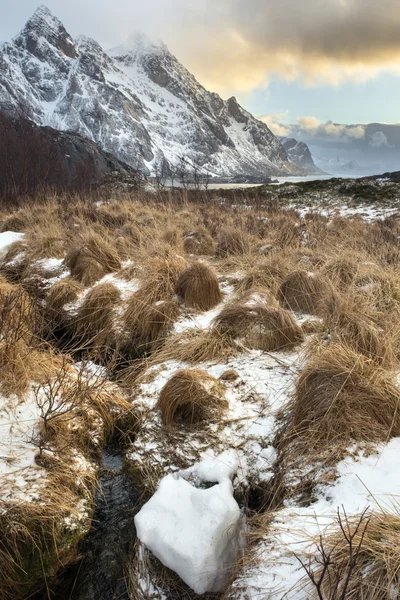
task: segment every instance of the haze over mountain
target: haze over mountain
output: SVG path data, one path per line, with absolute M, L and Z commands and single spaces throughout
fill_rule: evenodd
M 129 42 L 106 53 L 96 41 L 84 36 L 73 39 L 58 19 L 45 7 L 41 5 L 16 37 L 0 46 L 0 108 L 9 112 L 22 111 L 24 115 L 41 125 L 48 125 L 61 130 L 71 130 L 86 136 L 127 163 L 148 173 L 164 160 L 176 165 L 183 157 L 187 163 L 216 176 L 230 177 L 237 175 L 253 176 L 306 174 L 306 170 L 289 161 L 285 149 L 266 124 L 258 120 L 240 106 L 233 96 L 225 102 L 218 94 L 209 92 L 182 66 L 163 43 L 154 43 L 141 34 L 131 37 Z
M 382 173 L 386 171 L 398 171 L 400 167 L 400 124 L 375 123 L 347 125 L 330 122 L 324 124 L 312 117 L 298 119 L 296 124 L 288 124 L 264 117 L 273 132 L 284 139 L 288 136 L 293 137 L 306 143 L 312 154 L 315 164 L 323 170 L 333 174 L 350 174 L 357 175 Z

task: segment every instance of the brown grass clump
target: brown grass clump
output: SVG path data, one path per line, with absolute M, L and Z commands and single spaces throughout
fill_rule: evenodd
M 5 275 L 9 281 L 16 283 L 20 281 L 22 278 L 27 265 L 27 244 L 21 240 L 15 242 L 9 246 L 6 254 L 1 262 L 1 270 Z
M 260 287 L 269 289 L 272 293 L 276 294 L 278 292 L 279 286 L 283 278 L 286 277 L 289 271 L 288 261 L 274 253 L 274 254 L 257 261 L 257 264 L 246 270 L 246 274 L 239 284 L 239 291 L 248 291 Z
M 100 279 L 106 274 L 114 271 L 118 271 L 121 267 L 121 262 L 118 253 L 111 247 L 107 241 L 97 234 L 89 234 L 82 237 L 78 244 L 71 249 L 65 258 L 65 264 L 71 271 L 71 275 L 79 281 L 85 286 L 90 286 Z
M 0 225 L 0 233 L 8 231 L 19 232 L 23 232 L 29 223 L 27 216 L 23 211 L 19 211 L 10 215 L 3 220 Z
M 177 294 L 183 301 L 186 306 L 199 309 L 204 311 L 212 309 L 222 301 L 223 295 L 220 289 L 217 277 L 213 270 L 206 264 L 200 262 L 196 262 L 183 272 L 178 281 L 175 290 Z
M 397 591 L 400 585 L 400 547 L 399 543 L 400 533 L 400 515 L 387 512 L 382 510 L 357 517 L 349 517 L 336 530 L 325 533 L 319 542 L 330 559 L 325 575 L 322 579 L 322 591 L 325 598 L 346 598 L 346 600 L 389 600 L 397 596 Z M 346 537 L 352 541 L 352 550 Z
M 192 425 L 218 418 L 228 407 L 228 402 L 225 397 L 225 386 L 205 371 L 195 369 L 191 370 L 185 370 L 177 371 L 161 390 L 156 408 L 161 411 L 162 421 L 165 426 L 171 426 L 180 423 L 187 425 Z
M 229 256 L 242 255 L 250 252 L 251 244 L 251 238 L 247 233 L 239 229 L 229 228 L 222 231 L 219 236 L 218 239 L 216 252 L 218 257 L 225 257 Z
M 116 286 L 111 283 L 103 283 L 94 287 L 87 293 L 79 310 L 76 322 L 76 333 L 81 343 L 103 347 L 112 346 L 114 339 L 113 326 L 115 317 L 114 310 L 120 300 L 121 296 L 120 292 Z
M 157 302 L 171 299 L 175 294 L 175 288 L 180 277 L 187 267 L 187 261 L 178 255 L 176 255 L 165 258 L 155 258 L 151 260 L 146 264 L 145 275 L 145 279 L 139 291 L 135 294 L 135 298 L 139 300 L 143 306 Z
M 179 307 L 176 302 L 171 300 L 161 301 L 151 304 L 144 302 L 140 293 L 133 295 L 130 300 L 124 316 L 125 325 L 130 339 L 129 346 L 135 346 L 139 354 L 159 349 L 167 339 L 180 313 Z
M 221 374 L 220 379 L 221 380 L 230 382 L 235 381 L 239 378 L 239 374 L 233 369 L 228 369 Z
M 58 312 L 67 304 L 75 301 L 84 288 L 80 283 L 71 277 L 67 277 L 52 285 L 49 289 L 47 294 L 46 301 L 47 306 L 52 310 Z
M 21 286 L 15 286 L 5 283 L 0 286 L 0 391 L 6 395 L 13 394 L 19 395 L 26 391 L 30 381 L 40 382 L 48 373 L 53 374 L 59 365 L 59 359 L 54 352 L 41 341 L 39 337 L 43 328 L 43 319 L 35 304 L 29 297 Z
M 243 304 L 236 304 L 225 307 L 215 319 L 213 324 L 222 334 L 237 340 L 242 340 L 247 347 L 267 351 L 275 351 L 292 348 L 301 343 L 304 338 L 301 328 L 297 324 L 292 315 L 287 311 L 279 307 L 271 307 L 259 302 Z
M 362 354 L 371 359 L 390 368 L 396 365 L 396 359 L 394 352 L 391 336 L 387 335 L 380 323 L 385 321 L 383 314 L 378 313 L 360 301 L 341 299 L 334 303 L 333 309 L 325 320 L 325 329 L 330 332 L 331 339 L 335 340 L 339 340 L 354 349 L 357 353 Z
M 391 437 L 400 435 L 400 391 L 396 385 L 391 373 L 381 368 L 374 362 L 345 345 L 338 342 L 317 350 L 304 369 L 297 383 L 295 394 L 289 408 L 291 416 L 291 427 L 286 437 L 300 437 L 317 446 L 343 442 L 347 446 L 353 441 L 363 442 L 386 441 Z
M 321 276 L 304 271 L 298 270 L 291 273 L 284 279 L 280 287 L 278 295 L 279 300 L 283 307 L 292 310 L 296 312 L 323 316 L 326 310 L 327 303 L 331 301 L 333 294 L 330 284 Z
M 165 340 L 165 344 L 163 348 L 155 354 L 152 361 L 155 365 L 170 360 L 175 360 L 192 364 L 199 364 L 204 362 L 225 360 L 237 354 L 240 348 L 231 337 L 225 335 L 216 328 L 206 330 L 195 329 Z
M 299 246 L 302 240 L 302 229 L 299 223 L 289 216 L 284 215 L 271 218 L 269 224 L 274 233 L 273 243 L 281 248 L 286 248 L 289 246 L 294 247 Z
M 183 243 L 184 249 L 188 254 L 201 255 L 214 255 L 216 247 L 213 239 L 206 229 L 200 228 L 194 231 L 188 232 L 184 234 Z
M 328 277 L 333 284 L 345 288 L 351 285 L 358 277 L 362 268 L 362 260 L 366 257 L 356 256 L 354 254 L 342 254 L 332 259 L 325 264 L 322 273 L 327 277 Z

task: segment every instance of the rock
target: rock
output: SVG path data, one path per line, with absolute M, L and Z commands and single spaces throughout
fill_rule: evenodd
M 9 164 L 16 163 L 16 173 L 19 173 L 17 163 L 21 160 L 21 156 L 28 156 L 32 158 L 31 171 L 32 176 L 35 168 L 39 169 L 37 175 L 43 185 L 47 184 L 58 188 L 77 187 L 86 187 L 103 183 L 116 185 L 121 183 L 135 187 L 139 186 L 140 180 L 139 175 L 134 169 L 111 154 L 103 150 L 94 142 L 76 133 L 68 131 L 64 132 L 48 127 L 38 126 L 26 119 L 12 119 L 0 113 L 0 137 L 7 138 L 7 155 Z M 46 169 L 40 171 L 40 163 L 37 166 L 32 157 L 36 152 L 47 157 Z M 44 179 L 45 170 L 54 171 L 49 179 Z M 0 163 L 0 175 L 7 176 L 7 171 L 4 175 Z
M 183 156 L 185 169 L 191 171 L 196 168 L 200 175 L 231 177 L 235 175 L 256 178 L 260 184 L 269 176 L 305 175 L 305 169 L 289 161 L 285 149 L 266 124 L 258 120 L 240 106 L 235 98 L 225 101 L 216 94 L 208 91 L 184 68 L 162 43 L 155 44 L 140 34 L 126 44 L 106 53 L 97 42 L 84 36 L 73 39 L 59 20 L 44 7 L 40 7 L 13 40 L 0 45 L 0 110 L 24 115 L 39 125 L 76 133 L 100 145 L 103 150 L 112 153 L 120 160 L 145 174 L 154 173 L 161 163 L 180 171 Z
M 281 138 L 282 144 L 287 154 L 289 159 L 298 166 L 308 170 L 312 174 L 323 174 L 323 172 L 316 166 L 314 162 L 310 151 L 307 145 L 303 142 L 298 141 L 293 138 Z

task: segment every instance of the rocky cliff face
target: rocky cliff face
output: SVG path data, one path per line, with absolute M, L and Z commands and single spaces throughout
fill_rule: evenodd
M 285 150 L 290 161 L 291 161 L 300 167 L 306 170 L 311 174 L 323 174 L 323 171 L 316 166 L 313 159 L 310 151 L 308 147 L 304 142 L 300 142 L 293 138 L 281 138 L 281 142 Z
M 23 118 L 13 119 L 0 111 L 0 196 L 10 194 L 14 188 L 26 193 L 31 193 L 44 186 L 60 189 L 83 189 L 102 183 L 111 178 L 120 181 L 125 181 L 137 187 L 140 183 L 139 173 L 112 155 L 104 151 L 92 141 L 73 132 L 64 132 L 48 127 L 37 126 L 31 121 Z
M 188 165 L 194 165 L 202 171 L 217 176 L 249 175 L 253 176 L 305 174 L 304 169 L 290 161 L 284 148 L 268 127 L 242 108 L 234 98 L 225 101 L 216 94 L 207 91 L 179 62 L 163 44 L 155 44 L 139 34 L 126 45 L 118 47 L 107 53 L 94 40 L 84 37 L 73 40 L 60 21 L 53 16 L 47 8 L 42 6 L 34 14 L 20 33 L 11 41 L 0 46 L 0 109 L 24 115 L 40 125 L 47 125 L 60 130 L 70 130 L 90 139 L 125 162 L 150 174 L 161 161 L 176 166 L 183 157 Z

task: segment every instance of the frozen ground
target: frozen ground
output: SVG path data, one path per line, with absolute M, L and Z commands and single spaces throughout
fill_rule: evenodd
M 348 458 L 339 463 L 337 467 L 338 478 L 333 485 L 320 487 L 317 501 L 307 508 L 288 506 L 277 512 L 269 526 L 264 538 L 257 546 L 254 559 L 254 566 L 249 566 L 234 584 L 231 597 L 237 600 L 258 600 L 267 596 L 269 600 L 305 600 L 308 596 L 309 585 L 297 556 L 307 564 L 309 553 L 315 551 L 315 544 L 311 540 L 317 540 L 320 534 L 331 529 L 337 522 L 337 510 L 345 510 L 348 517 L 359 515 L 367 508 L 378 511 L 396 512 L 400 493 L 400 480 L 398 476 L 398 458 L 400 450 L 400 438 L 395 438 L 386 445 L 379 446 L 374 454 L 366 455 L 361 453 L 354 458 Z
M 151 368 L 147 373 L 146 382 L 142 383 L 137 391 L 136 405 L 142 416 L 141 427 L 128 458 L 136 467 L 153 470 L 155 474 L 172 472 L 189 467 L 199 460 L 214 457 L 227 449 L 232 449 L 238 454 L 239 466 L 234 481 L 234 487 L 245 491 L 249 485 L 254 487 L 270 480 L 276 455 L 272 444 L 276 429 L 276 418 L 279 411 L 287 402 L 293 389 L 295 379 L 301 368 L 303 356 L 298 352 L 264 353 L 260 351 L 250 351 L 223 362 L 196 364 L 196 369 L 204 370 L 217 379 L 226 371 L 231 370 L 237 371 L 238 379 L 232 382 L 225 382 L 227 390 L 226 395 L 229 402 L 229 409 L 217 423 L 208 423 L 199 430 L 191 431 L 178 430 L 174 433 L 166 434 L 155 406 L 161 389 L 178 370 L 192 367 L 186 363 L 172 361 Z
M 46 471 L 35 463 L 35 456 L 38 450 L 32 441 L 35 437 L 40 417 L 40 411 L 34 395 L 31 391 L 22 400 L 15 396 L 7 398 L 0 395 L 0 502 L 27 502 L 40 497 L 39 493 L 46 477 Z

